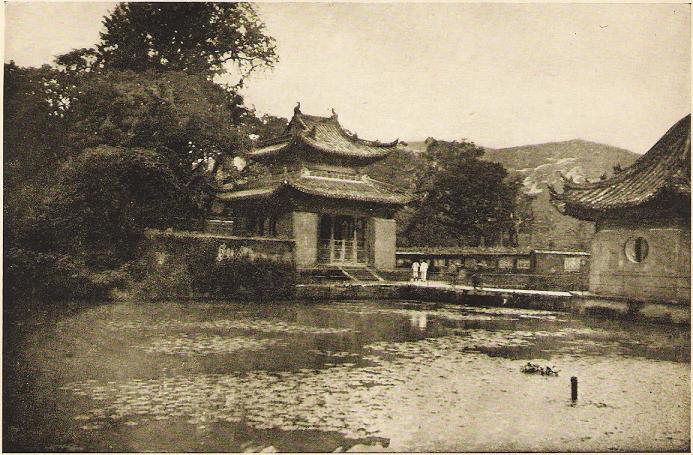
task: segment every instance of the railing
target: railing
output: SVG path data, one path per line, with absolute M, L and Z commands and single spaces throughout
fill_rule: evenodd
M 334 171 L 330 171 L 314 169 L 304 169 L 304 175 L 308 176 L 324 178 L 340 180 L 345 180 L 349 181 L 362 182 L 363 180 L 361 175 L 353 173 L 349 173 Z
M 322 263 L 329 263 L 352 264 L 356 263 L 363 264 L 367 264 L 367 256 L 365 246 L 365 241 L 360 241 L 356 242 L 351 240 L 334 240 L 324 239 L 319 241 L 318 248 L 318 260 Z

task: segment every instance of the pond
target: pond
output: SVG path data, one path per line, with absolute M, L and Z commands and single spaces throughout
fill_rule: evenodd
M 277 304 L 181 303 L 107 304 L 55 314 L 47 313 L 14 323 L 5 318 L 4 357 L 4 450 L 29 451 L 494 451 L 684 451 L 690 448 L 690 329 L 686 327 L 581 318 L 558 312 L 407 302 L 363 301 Z M 557 369 L 558 377 L 520 372 L 527 361 Z M 575 403 L 570 400 L 570 376 L 578 377 L 579 397 Z

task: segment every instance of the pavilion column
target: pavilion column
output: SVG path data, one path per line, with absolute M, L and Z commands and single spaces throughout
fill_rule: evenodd
M 368 220 L 369 254 L 369 261 L 376 269 L 383 270 L 394 270 L 396 261 L 395 257 L 396 239 L 396 224 L 395 220 L 374 217 Z
M 314 266 L 317 262 L 318 248 L 318 232 L 319 216 L 317 213 L 303 212 L 293 212 L 293 230 L 295 245 L 295 260 L 298 267 Z

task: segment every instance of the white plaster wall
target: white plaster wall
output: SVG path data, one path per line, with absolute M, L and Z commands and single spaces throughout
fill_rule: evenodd
M 625 223 L 620 224 L 614 223 L 598 228 L 592 242 L 590 276 L 590 291 L 598 294 L 623 296 L 638 299 L 690 302 L 690 228 L 664 223 L 658 225 L 642 226 Z M 630 262 L 625 253 L 625 245 L 628 239 L 642 236 L 648 243 L 649 249 L 647 257 L 640 263 Z

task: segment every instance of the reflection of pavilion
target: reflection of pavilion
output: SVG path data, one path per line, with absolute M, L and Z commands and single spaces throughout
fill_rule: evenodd
M 410 321 L 412 328 L 416 328 L 420 330 L 425 330 L 427 326 L 427 312 L 416 312 L 412 314 Z
M 386 143 L 364 140 L 345 130 L 339 123 L 335 113 L 330 117 L 305 116 L 298 107 L 284 134 L 263 144 L 248 155 L 250 159 L 264 163 L 271 169 L 271 174 L 234 189 L 217 193 L 217 201 L 213 208 L 218 216 L 235 219 L 234 232 L 241 235 L 287 238 L 295 240 L 295 258 L 298 267 L 309 267 L 322 264 L 329 265 L 369 266 L 387 270 L 395 268 L 395 212 L 410 199 L 402 189 L 372 179 L 361 173 L 361 168 L 385 157 L 396 150 L 397 141 Z

